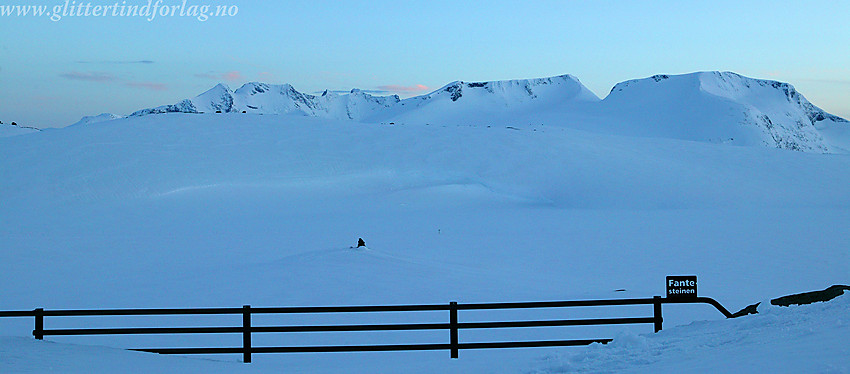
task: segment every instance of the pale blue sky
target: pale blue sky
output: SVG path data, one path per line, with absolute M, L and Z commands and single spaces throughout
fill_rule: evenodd
M 850 115 L 850 1 L 708 1 L 489 1 L 485 2 L 376 0 L 352 2 L 324 1 L 187 0 L 187 5 L 223 5 L 239 7 L 236 16 L 211 18 L 202 23 L 193 17 L 158 17 L 148 22 L 144 17 L 65 17 L 55 23 L 46 16 L 0 16 L 0 120 L 42 127 L 63 127 L 84 116 L 107 112 L 126 114 L 137 109 L 171 103 L 197 95 L 221 81 L 235 88 L 246 82 L 290 83 L 301 92 L 357 88 L 396 91 L 406 97 L 439 87 L 454 80 L 476 81 L 542 77 L 568 73 L 574 75 L 602 98 L 616 82 L 662 73 L 675 74 L 706 70 L 734 71 L 748 76 L 790 82 L 816 105 L 846 118 Z M 66 0 L 0 0 L 0 5 L 29 5 L 62 6 Z M 113 5 L 117 0 L 85 0 L 76 4 Z M 148 0 L 122 0 L 128 5 L 146 5 Z M 161 0 L 164 5 L 180 5 L 183 0 Z

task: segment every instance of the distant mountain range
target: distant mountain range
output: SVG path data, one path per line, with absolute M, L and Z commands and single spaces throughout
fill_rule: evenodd
M 142 116 L 172 112 L 195 113 L 286 114 L 371 123 L 400 124 L 518 126 L 565 126 L 590 131 L 642 137 L 657 137 L 748 146 L 762 146 L 820 153 L 847 153 L 850 149 L 850 122 L 826 112 L 811 103 L 788 83 L 750 78 L 731 72 L 700 72 L 682 75 L 658 75 L 616 84 L 606 98 L 600 99 L 570 74 L 546 78 L 483 82 L 453 82 L 428 94 L 401 100 L 398 96 L 374 96 L 356 89 L 344 95 L 326 91 L 319 95 L 303 94 L 288 84 L 276 85 L 254 82 L 245 84 L 234 91 L 223 83 L 193 98 L 174 104 L 136 111 L 129 116 Z M 110 113 L 86 118 L 77 123 L 91 123 L 120 117 Z

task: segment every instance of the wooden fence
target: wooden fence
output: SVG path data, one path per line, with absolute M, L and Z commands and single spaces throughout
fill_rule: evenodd
M 656 333 L 662 329 L 662 304 L 701 303 L 711 304 L 727 318 L 733 315 L 714 299 L 703 297 L 684 299 L 673 299 L 656 296 L 652 298 L 495 303 L 460 304 L 453 302 L 446 304 L 361 306 L 295 307 L 262 307 L 256 308 L 246 305 L 241 308 L 133 309 L 60 310 L 0 311 L 0 317 L 34 317 L 33 337 L 40 340 L 45 336 L 162 334 L 242 334 L 242 347 L 150 348 L 140 348 L 131 350 L 165 354 L 242 354 L 244 363 L 250 363 L 253 353 L 336 352 L 377 351 L 449 350 L 452 358 L 458 358 L 458 350 L 508 348 L 570 346 L 609 342 L 613 339 L 554 340 L 481 342 L 459 342 L 459 330 L 541 327 L 635 324 L 652 324 Z M 356 331 L 409 331 L 414 330 L 448 330 L 448 343 L 424 344 L 348 345 L 252 347 L 252 334 L 261 333 L 349 332 Z M 107 316 L 159 316 L 163 315 L 242 315 L 242 326 L 206 327 L 87 328 L 61 329 L 44 329 L 44 317 Z M 304 314 L 402 312 L 420 312 L 425 311 L 448 311 L 448 321 L 439 323 L 327 325 L 252 326 L 252 314 Z M 624 305 L 652 305 L 652 315 L 623 318 L 570 319 L 472 322 L 458 322 L 458 311 L 482 310 L 561 308 L 601 306 L 620 306 Z

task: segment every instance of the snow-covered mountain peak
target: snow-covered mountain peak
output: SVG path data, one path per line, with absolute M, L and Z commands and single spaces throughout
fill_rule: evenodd
M 270 85 L 265 83 L 257 82 L 250 82 L 245 84 L 235 91 L 236 94 L 245 95 L 251 95 L 260 94 L 266 92 L 270 90 Z
M 226 84 L 220 83 L 192 100 L 197 111 L 204 112 L 229 112 L 234 110 L 234 92 Z
M 218 83 L 218 84 L 206 91 L 197 96 L 195 101 L 204 100 L 213 100 L 225 97 L 229 97 L 232 98 L 233 92 L 228 85 L 222 83 Z
M 208 91 L 208 92 L 212 91 L 219 92 L 232 92 L 232 89 L 226 84 L 225 83 L 219 82 L 214 87 L 209 90 Z
M 788 101 L 799 105 L 802 101 L 800 95 L 793 86 L 787 83 L 770 80 L 765 80 L 746 77 L 732 72 L 724 72 L 714 71 L 712 72 L 702 72 L 693 74 L 698 78 L 700 85 L 700 89 L 706 92 L 717 96 L 724 97 L 734 100 L 739 100 L 744 98 L 763 95 L 767 93 L 772 96 L 781 96 Z
M 813 152 L 830 152 L 830 143 L 839 148 L 845 147 L 825 139 L 815 126 L 826 128 L 846 125 L 846 120 L 825 112 L 812 104 L 791 85 L 787 83 L 746 77 L 732 72 L 711 71 L 677 75 L 656 75 L 643 79 L 631 80 L 617 84 L 604 100 L 605 104 L 630 118 L 633 126 L 640 126 L 686 139 L 705 140 L 743 145 L 757 145 Z
M 677 75 L 658 74 L 647 78 L 624 81 L 615 85 L 605 100 L 610 101 L 633 101 L 639 97 L 661 94 L 673 96 L 694 90 L 733 101 L 766 104 L 770 102 L 777 104 L 788 104 L 803 109 L 804 113 L 813 122 L 828 120 L 836 122 L 847 122 L 847 120 L 825 112 L 812 104 L 789 83 L 747 77 L 733 72 L 708 71 Z
M 288 83 L 283 84 L 276 87 L 279 87 L 279 92 L 283 94 L 291 94 L 297 96 L 296 93 L 301 94 L 300 92 L 296 90 L 293 86 Z
M 561 75 L 556 77 L 480 82 L 474 82 L 454 81 L 431 93 L 419 98 L 431 99 L 441 97 L 446 97 L 453 101 L 461 100 L 465 94 L 479 97 L 488 96 L 497 100 L 501 99 L 504 103 L 515 102 L 522 102 L 542 97 L 559 100 L 594 101 L 601 100 L 588 89 L 582 85 L 578 79 L 571 75 Z
M 95 116 L 86 116 L 82 117 L 79 121 L 69 126 L 75 126 L 86 125 L 101 122 L 117 119 L 123 118 L 123 116 L 118 115 L 110 113 L 102 113 Z
M 772 99 L 781 102 L 785 100 L 790 105 L 801 108 L 813 123 L 826 120 L 837 122 L 849 122 L 845 119 L 828 113 L 812 104 L 789 83 L 770 80 L 765 80 L 746 77 L 733 72 L 705 72 L 699 74 L 702 90 L 709 93 L 734 100 L 739 100 L 743 99 L 764 101 Z

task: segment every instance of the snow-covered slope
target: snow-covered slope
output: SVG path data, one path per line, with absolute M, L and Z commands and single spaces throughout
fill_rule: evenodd
M 603 103 L 606 111 L 616 115 L 626 133 L 701 141 L 720 142 L 741 145 L 756 145 L 812 152 L 825 153 L 830 151 L 830 146 L 818 129 L 829 126 L 850 126 L 845 120 L 827 113 L 809 102 L 788 83 L 755 79 L 728 72 L 704 72 L 676 76 L 658 75 L 649 78 L 624 82 L 616 85 Z
M 665 330 L 657 334 L 636 335 L 630 334 L 621 335 L 608 345 L 595 344 L 571 354 L 543 357 L 537 369 L 530 372 L 538 374 L 571 373 L 752 373 L 756 372 L 775 373 L 850 373 L 850 347 L 847 343 L 850 329 L 847 318 L 850 313 L 850 295 L 845 295 L 829 302 L 789 307 L 763 306 L 760 314 L 732 320 L 700 322 Z
M 0 137 L 7 137 L 26 134 L 37 132 L 39 131 L 39 129 L 31 127 L 20 126 L 2 123 L 0 123 Z
M 850 157 L 709 144 L 674 139 L 629 137 L 580 131 L 567 127 L 430 126 L 410 124 L 389 126 L 288 115 L 234 115 L 172 113 L 119 119 L 0 140 L 0 258 L 1 310 L 77 308 L 336 305 L 522 301 L 653 296 L 662 293 L 666 274 L 698 274 L 701 294 L 715 298 L 733 311 L 765 297 L 850 283 L 848 243 L 850 215 Z M 525 372 L 536 357 L 565 349 L 462 351 L 460 360 L 450 360 L 446 351 L 326 355 L 261 355 L 252 363 L 313 373 L 430 373 Z M 256 345 L 422 343 L 447 341 L 446 333 L 425 331 L 353 335 L 267 334 L 256 337 Z M 465 342 L 613 337 L 622 332 L 649 333 L 652 327 L 642 325 L 552 329 L 510 329 L 491 333 L 464 331 L 459 338 Z M 234 345 L 240 337 L 105 336 L 101 337 L 50 337 L 54 341 L 116 347 Z M 713 308 L 664 306 L 665 329 L 697 320 L 722 318 Z M 0 319 L 0 329 L 5 335 L 30 336 L 32 319 Z M 576 311 L 569 318 L 598 318 L 616 315 L 606 310 L 599 312 Z M 225 319 L 173 321 L 177 324 L 230 325 Z M 372 315 L 348 323 L 386 323 L 386 316 Z M 92 322 L 50 319 L 52 328 Z M 565 316 L 510 314 L 511 320 Z M 371 251 L 351 250 L 361 236 Z M 467 315 L 460 318 L 499 319 L 506 315 Z M 427 322 L 445 321 L 444 313 Z
M 79 121 L 69 126 L 86 125 L 101 122 L 108 121 L 116 119 L 123 118 L 123 116 L 118 115 L 110 113 L 104 113 L 94 116 L 85 116 Z
M 453 82 L 429 94 L 401 100 L 396 96 L 373 96 L 358 90 L 340 95 L 327 91 L 318 96 L 301 93 L 288 84 L 274 85 L 254 82 L 246 84 L 234 91 L 222 83 L 194 98 L 175 104 L 137 111 L 132 116 L 172 112 L 207 113 L 287 114 L 375 123 L 450 125 L 531 126 L 552 126 L 567 127 L 608 134 L 668 138 L 714 143 L 728 143 L 745 146 L 763 146 L 819 153 L 846 153 L 850 148 L 850 123 L 813 105 L 787 83 L 749 78 L 731 72 L 701 72 L 675 76 L 661 75 L 618 83 L 604 100 L 600 100 L 573 76 L 565 75 L 548 78 L 484 82 Z

